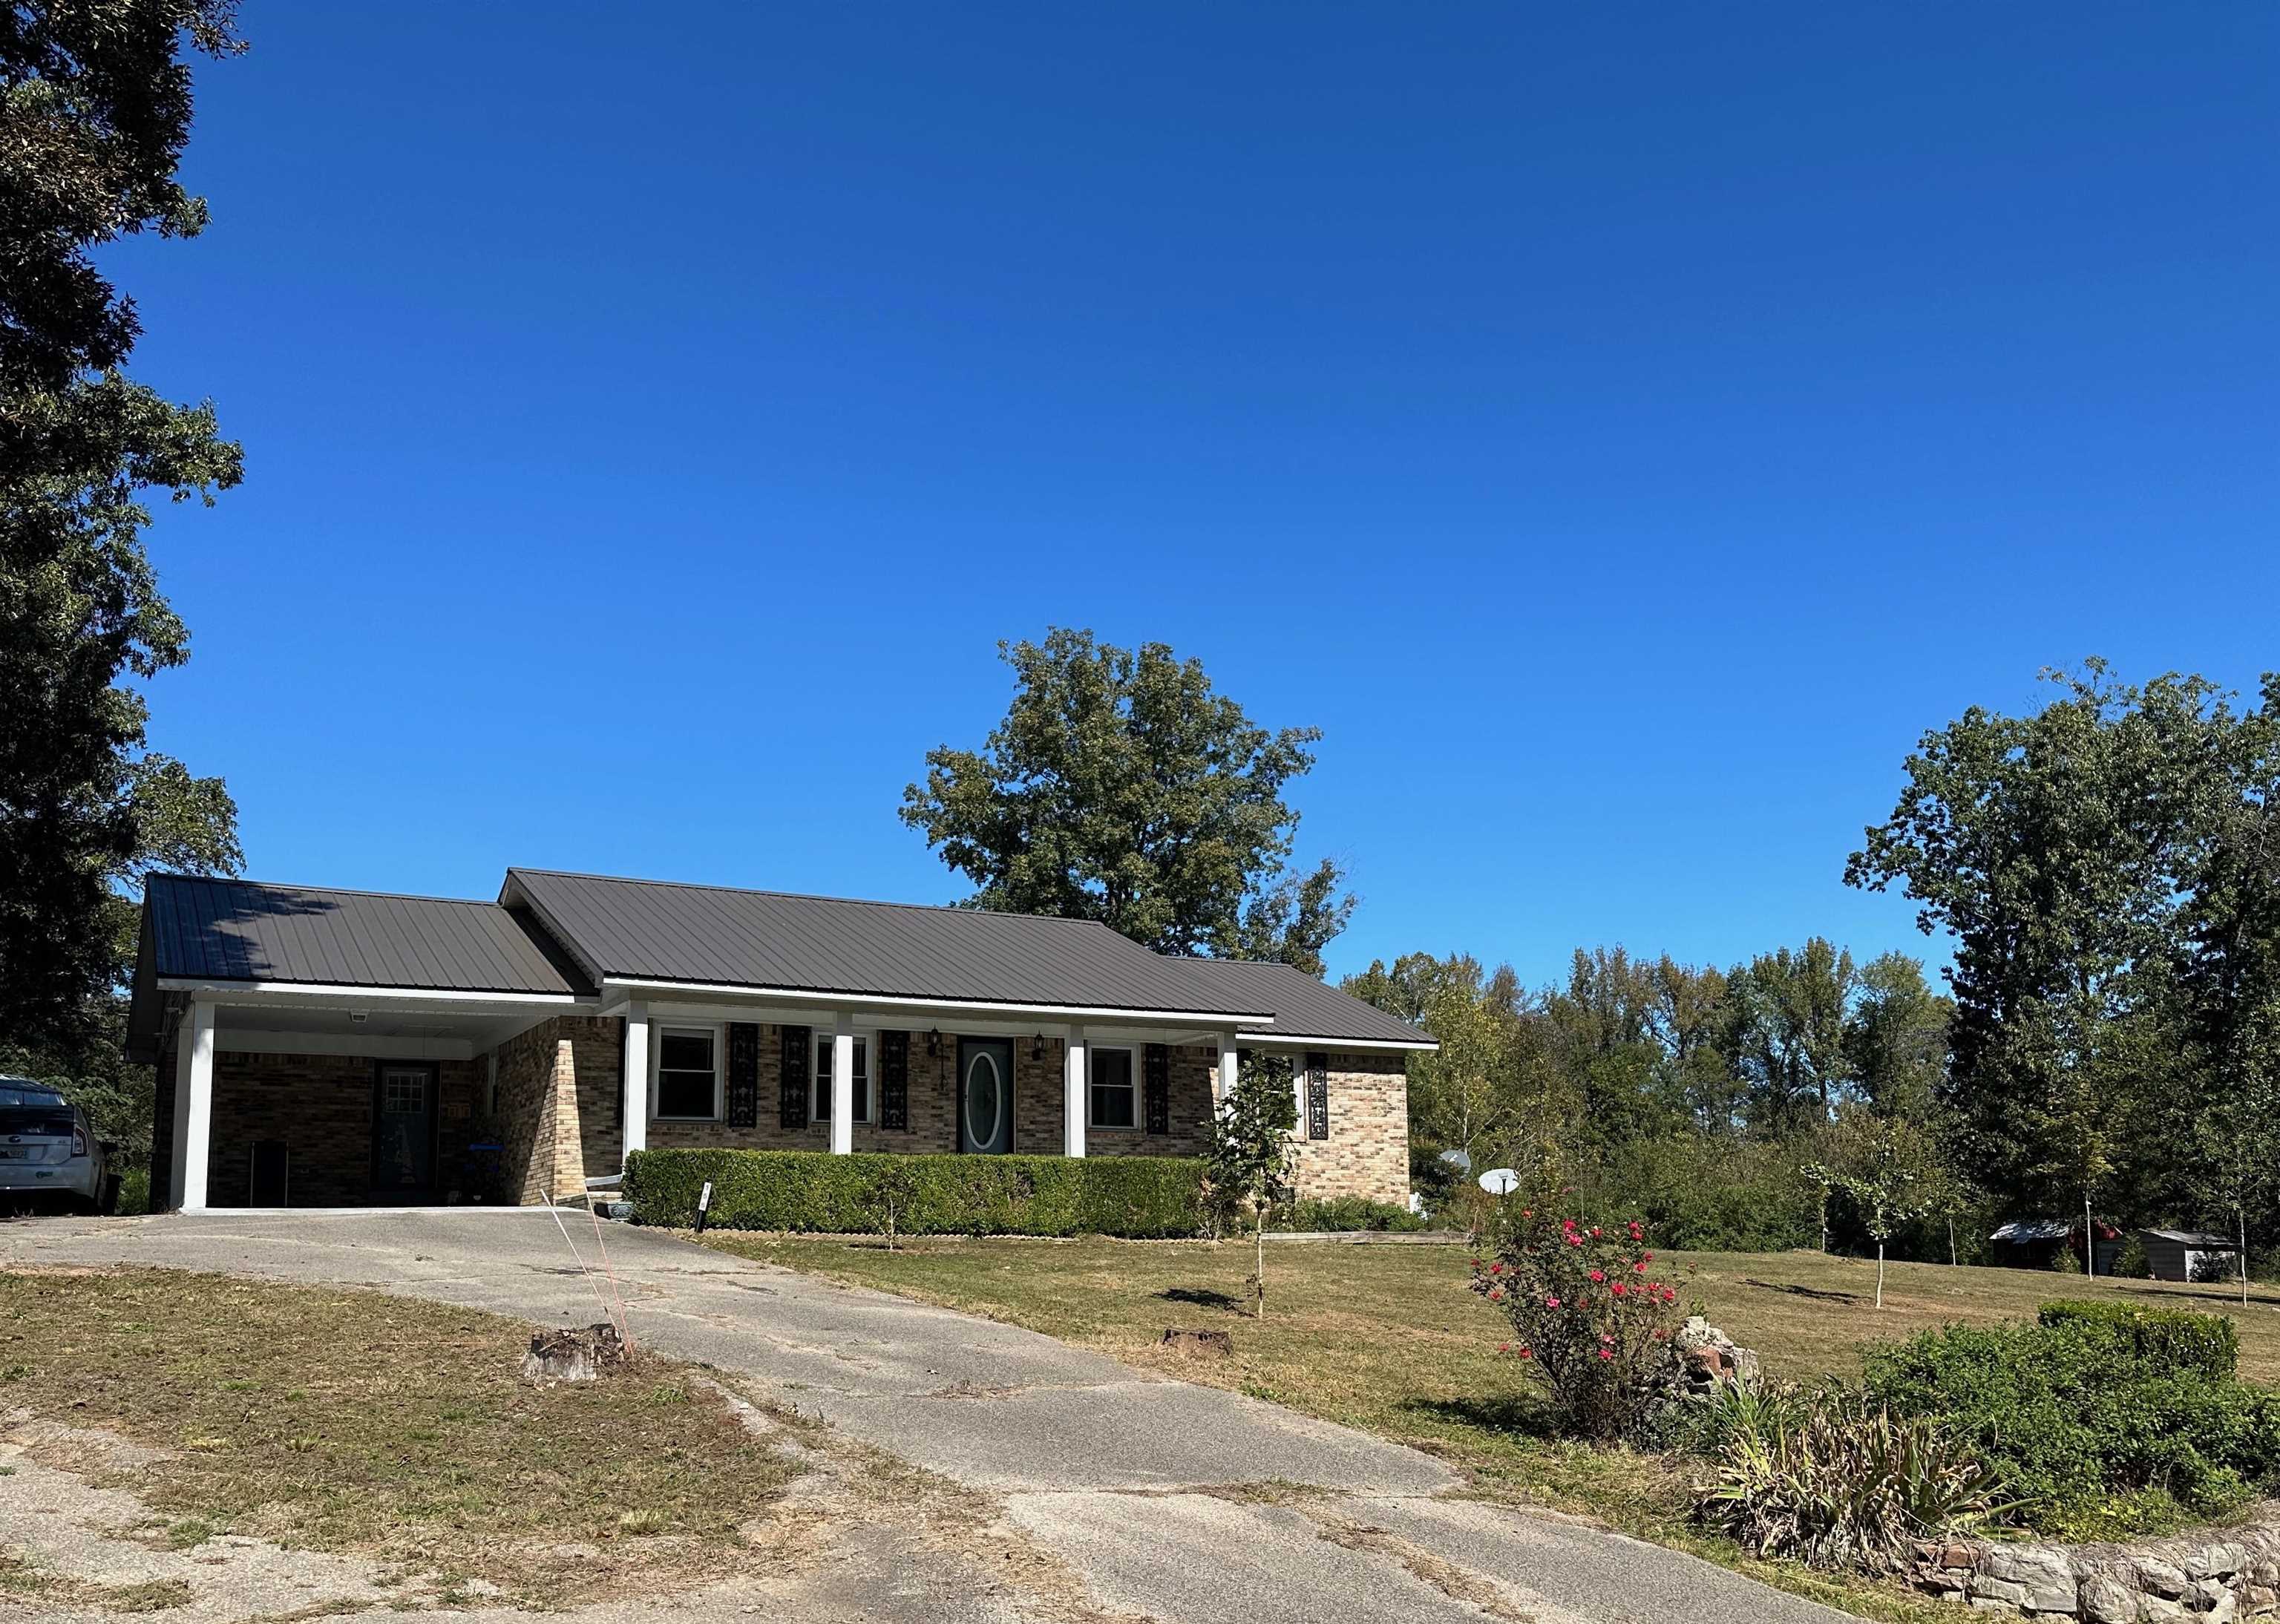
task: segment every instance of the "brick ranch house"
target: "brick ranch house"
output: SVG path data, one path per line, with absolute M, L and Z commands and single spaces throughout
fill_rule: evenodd
M 129 1052 L 158 1066 L 153 1207 L 383 1205 L 481 1200 L 536 1204 L 574 1197 L 617 1175 L 628 1152 L 652 1145 L 954 1153 L 1192 1154 L 1204 1148 L 1209 1115 L 1247 1050 L 1288 1060 L 1299 1109 L 1297 1151 L 1301 1194 L 1405 1202 L 1408 1194 L 1405 1057 L 1435 1045 L 1414 1028 L 1286 966 L 1160 957 L 1097 923 L 510 868 L 497 902 L 441 899 L 160 874 L 148 882 L 129 1021 Z

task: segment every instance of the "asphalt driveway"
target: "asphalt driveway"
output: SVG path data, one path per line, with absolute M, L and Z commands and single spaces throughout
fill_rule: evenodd
M 1844 1618 L 1682 1554 L 1554 1519 L 1456 1498 L 1453 1474 L 1425 1454 L 1221 1389 L 1159 1378 L 1027 1331 L 873 1291 L 844 1288 L 616 1224 L 605 1233 L 635 1341 L 746 1376 L 847 1434 L 996 1498 L 1006 1520 L 1069 1564 L 1102 1611 L 1195 1624 L 1343 1624 L 1343 1620 L 1521 1619 L 1625 1624 L 1682 1618 L 1703 1624 L 1825 1624 Z M 558 1326 L 602 1317 L 584 1262 L 597 1262 L 589 1219 L 528 1210 L 176 1216 L 0 1223 L 0 1266 L 119 1262 L 389 1290 Z M 1230 1489 L 1272 1482 L 1321 1490 L 1282 1504 Z

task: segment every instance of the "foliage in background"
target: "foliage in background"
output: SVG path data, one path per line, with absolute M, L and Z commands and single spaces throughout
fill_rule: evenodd
M 1655 1270 L 1644 1225 L 1636 1220 L 1597 1226 L 1529 1205 L 1511 1212 L 1490 1260 L 1475 1259 L 1471 1287 L 1507 1317 L 1514 1335 L 1506 1351 L 1539 1379 L 1548 1396 L 1554 1425 L 1563 1435 L 1603 1443 L 1639 1438 L 1664 1391 L 1662 1378 L 1673 1357 L 1668 1336 L 1678 1318 L 1677 1289 Z
M 1306 874 L 1287 869 L 1299 815 L 1283 798 L 1288 786 L 1312 768 L 1318 729 L 1258 727 L 1234 699 L 1215 691 L 1198 660 L 1181 661 L 1160 643 L 1130 650 L 1097 643 L 1090 631 L 1052 627 L 1041 643 L 999 644 L 1018 681 L 1010 709 L 979 752 L 944 746 L 928 752 L 926 781 L 906 787 L 900 817 L 976 887 L 975 907 L 1098 920 L 1158 952 L 1283 961 L 1320 976 L 1322 947 L 1343 928 L 1353 905 L 1337 865 L 1327 860 Z
M 651 1149 L 635 1152 L 628 1163 L 624 1189 L 638 1223 L 679 1228 L 693 1227 L 700 1189 L 708 1180 L 715 1186 L 708 1223 L 728 1229 L 867 1234 L 883 1230 L 890 1202 L 897 1235 L 1106 1235 L 1152 1239 L 1193 1236 L 1198 1228 L 1203 1164 L 1195 1158 L 1160 1157 L 958 1156 L 732 1150 Z
M 2280 677 L 2267 676 L 2249 706 L 2201 678 L 2168 674 L 2141 685 L 2123 684 L 2094 660 L 2079 673 L 2049 673 L 2058 696 L 2038 711 L 2014 718 L 1976 708 L 1922 740 L 1897 806 L 1848 863 L 1847 881 L 1876 890 L 1899 884 L 1919 906 L 1923 927 L 1954 933 L 1953 1061 L 1943 1088 L 1967 1174 L 1985 1189 L 2010 1192 L 2022 1211 L 2079 1213 L 2086 1192 L 2104 1214 L 2130 1224 L 2167 1218 L 2215 1227 L 2231 1217 L 2268 1244 L 2280 1230 L 2272 1173 L 2280 1137 Z
M 2037 1531 L 2068 1540 L 2114 1538 L 2164 1531 L 2230 1512 L 2280 1482 L 2280 1394 L 2235 1379 L 2232 1327 L 2222 1318 L 2181 1311 L 2068 1304 L 2046 1306 L 2044 1323 L 1946 1328 L 1868 1354 L 1866 1388 L 1874 1400 L 1901 1414 L 1933 1420 L 1996 1469 L 2018 1503 L 2016 1520 Z
M 147 706 L 138 684 L 187 658 L 188 633 L 162 595 L 143 544 L 145 491 L 204 499 L 238 482 L 240 450 L 220 438 L 211 405 L 175 405 L 119 372 L 141 331 L 135 307 L 96 268 L 91 252 L 127 235 L 196 235 L 207 212 L 175 180 L 191 117 L 190 76 L 181 47 L 219 57 L 238 50 L 228 0 L 25 0 L 0 29 L 0 1032 L 76 1072 L 79 1050 L 99 1043 L 104 1003 L 133 946 L 134 910 L 122 895 L 151 866 L 235 870 L 235 810 L 222 784 L 146 748 Z

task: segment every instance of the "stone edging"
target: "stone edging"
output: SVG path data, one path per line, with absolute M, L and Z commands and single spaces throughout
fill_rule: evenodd
M 2258 1506 L 2256 1518 L 2234 1527 L 2142 1543 L 2072 1546 L 1963 1539 L 1920 1543 L 1906 1576 L 1920 1591 L 1979 1609 L 2052 1618 L 2077 1618 L 2088 1624 L 2219 1624 L 2280 1613 L 2280 1503 Z

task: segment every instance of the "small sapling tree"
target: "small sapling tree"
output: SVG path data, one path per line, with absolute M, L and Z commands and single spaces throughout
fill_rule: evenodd
M 1213 1205 L 1250 1212 L 1256 1233 L 1256 1270 L 1250 1283 L 1258 1318 L 1265 1318 L 1264 1234 L 1269 1210 L 1291 1198 L 1295 1154 L 1290 1138 L 1298 1119 L 1291 1075 L 1287 1066 L 1252 1054 L 1241 1064 L 1234 1089 L 1214 1114 L 1206 1162 L 1207 1178 Z
M 1881 1310 L 1887 1243 L 1903 1226 L 1926 1215 L 1943 1180 L 1937 1153 L 1927 1136 L 1909 1124 L 1895 1119 L 1875 1119 L 1845 1127 L 1836 1136 L 1836 1158 L 1831 1162 L 1812 1164 L 1805 1172 L 1826 1190 L 1841 1189 L 1852 1198 L 1877 1248 L 1876 1307 Z

